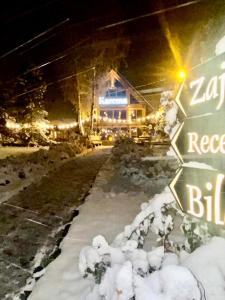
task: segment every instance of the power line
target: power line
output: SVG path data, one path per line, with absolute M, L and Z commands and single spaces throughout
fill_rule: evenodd
M 52 63 L 62 59 L 70 54 L 67 54 L 69 53 L 62 55 L 58 57 L 56 57 L 56 58 L 41 64 L 32 68 L 27 70 L 27 71 L 23 73 L 24 75 L 28 73 L 42 68 Z
M 57 33 L 53 33 L 53 34 L 47 37 L 36 43 L 27 49 L 26 49 L 21 52 L 19 52 L 19 55 L 22 55 L 35 48 L 44 43 L 57 35 L 55 34 Z
M 59 83 L 72 78 L 78 75 L 84 74 L 84 73 L 88 72 L 94 68 L 95 67 L 91 67 L 87 69 L 87 70 L 76 73 L 74 73 L 70 75 L 57 80 L 52 82 L 50 82 L 44 85 L 47 87 L 53 85 L 57 83 Z M 22 96 L 33 92 L 39 89 L 42 85 L 39 86 L 32 89 L 17 95 L 12 98 L 14 99 Z
M 54 58 L 50 58 L 49 60 L 42 63 L 36 66 L 34 66 L 26 71 L 7 81 L 8 82 L 10 82 L 15 79 L 21 77 L 19 76 L 25 75 L 33 71 L 40 69 L 49 65 L 66 57 L 70 55 L 74 49 L 79 49 L 83 43 L 87 41 L 89 38 L 89 37 L 82 40 L 73 46 L 69 48 L 68 49 L 67 51 L 63 51 L 57 54 L 58 55 Z
M 55 25 L 41 33 L 32 38 L 20 45 L 16 47 L 11 50 L 0 56 L 0 59 L 2 59 L 13 53 L 21 48 L 22 48 L 33 41 L 43 36 L 52 31 L 58 27 L 61 26 L 70 20 L 68 17 L 67 19 L 66 19 L 59 23 Z
M 46 62 L 42 63 L 39 65 L 27 70 L 27 71 L 20 75 L 26 74 L 33 71 L 44 67 L 49 65 L 50 64 L 62 59 L 66 57 L 72 53 L 70 52 L 74 49 L 78 49 L 82 44 L 88 40 L 89 40 L 89 36 L 88 38 L 84 38 L 84 39 L 77 43 L 73 46 L 67 49 L 69 50 L 65 51 L 62 52 L 58 54 L 55 58 L 50 59 Z M 62 54 L 63 53 L 65 54 Z
M 166 8 L 160 10 L 145 14 L 135 17 L 126 19 L 124 20 L 118 21 L 118 22 L 103 26 L 97 29 L 99 30 L 103 30 L 111 28 L 118 26 L 135 21 L 141 19 L 156 15 L 157 15 L 175 10 L 181 8 L 185 7 L 202 2 L 204 0 L 196 0 L 181 4 Z
M 133 21 L 155 15 L 165 13 L 163 12 L 168 12 L 173 10 L 202 2 L 204 0 L 194 0 L 196 1 L 191 1 L 187 3 L 182 4 L 170 7 L 146 14 L 132 18 L 124 20 L 98 28 L 97 30 L 101 30 L 109 28 L 127 23 Z M 24 43 L 2 55 L 0 58 L 1 59 L 5 57 L 35 40 L 56 28 L 69 21 L 69 17 L 63 21 L 45 31 Z M 34 67 L 30 69 L 24 73 L 22 74 L 26 74 L 29 72 L 39 69 L 48 65 L 56 61 L 58 61 L 70 54 L 68 53 L 69 54 L 64 54 L 51 60 Z M 47 84 L 47 86 L 51 85 L 58 82 L 71 78 L 71 76 L 69 76 L 51 83 Z M 18 97 L 33 91 L 37 90 L 39 87 L 38 87 L 24 93 L 18 95 L 13 98 Z M 71 46 L 68 51 L 70 52 L 75 46 Z M 153 82 L 142 86 L 153 84 L 155 83 Z M 73 74 L 72 77 L 76 75 L 79 75 L 77 74 Z M 137 86 L 137 87 L 141 87 L 141 86 Z
M 15 79 L 23 75 L 29 74 L 28 73 L 36 70 L 49 65 L 54 62 L 62 59 L 70 55 L 72 50 L 77 49 L 85 48 L 87 47 L 91 47 L 88 45 L 82 45 L 90 39 L 90 37 L 87 37 L 82 40 L 74 45 L 75 46 L 70 47 L 66 50 L 59 53 L 58 53 L 56 57 L 48 60 L 48 61 L 41 63 L 40 65 L 34 66 L 26 71 L 8 80 L 7 82 L 10 82 Z M 105 41 L 100 41 L 102 42 L 98 42 L 98 45 L 103 45 L 107 42 Z M 110 39 L 112 41 L 116 39 Z
M 103 27 L 98 28 L 98 30 L 100 30 L 108 28 L 119 25 L 139 19 L 162 13 L 166 11 L 169 11 L 183 7 L 203 1 L 204 0 L 196 0 L 190 2 L 175 6 L 164 9 L 154 12 L 143 15 L 125 20 L 115 23 L 107 25 Z M 7 56 L 17 50 L 26 45 L 32 41 L 38 38 L 60 26 L 66 22 L 70 20 L 69 19 L 68 17 L 67 19 L 49 29 L 35 37 L 29 40 L 23 44 L 9 51 L 0 57 L 0 59 L 1 59 Z M 47 62 L 43 63 L 38 66 L 34 67 L 23 73 L 21 75 L 29 73 L 29 72 L 46 66 L 54 62 L 62 59 L 71 53 L 68 53 L 55 58 Z M 41 41 L 32 46 L 28 49 L 23 51 L 22 54 L 25 53 L 31 49 L 46 41 L 54 36 L 56 34 L 54 34 L 49 37 Z M 77 46 L 77 45 L 70 47 L 68 51 L 71 51 L 73 48 Z M 86 40 L 90 39 L 88 37 Z
M 138 88 L 147 86 L 152 85 L 158 83 L 164 82 L 167 80 L 163 79 L 161 80 L 156 81 L 141 85 L 135 86 L 135 88 Z

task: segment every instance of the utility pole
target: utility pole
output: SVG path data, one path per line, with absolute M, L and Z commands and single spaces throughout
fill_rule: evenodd
M 84 135 L 84 130 L 81 118 L 81 109 L 80 96 L 80 92 L 78 89 L 78 111 L 77 109 L 78 113 L 78 123 L 79 129 L 81 134 Z
M 92 97 L 91 112 L 91 120 L 90 129 L 91 133 L 93 132 L 94 118 L 93 114 L 94 112 L 95 92 L 95 82 L 96 70 L 94 66 L 93 68 L 93 73 L 92 88 Z
M 84 130 L 81 117 L 81 97 L 79 83 L 77 76 L 75 78 L 74 87 L 75 91 L 76 89 L 77 95 L 77 101 L 78 99 L 77 106 L 77 112 L 78 116 L 77 117 L 78 127 L 81 134 L 84 135 Z M 75 58 L 74 63 L 74 67 L 76 73 L 77 71 L 77 63 Z

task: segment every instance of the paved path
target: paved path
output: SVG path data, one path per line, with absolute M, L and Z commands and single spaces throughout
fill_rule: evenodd
M 99 234 L 103 235 L 110 244 L 118 234 L 123 231 L 125 225 L 130 224 L 140 210 L 140 204 L 148 200 L 152 196 L 147 195 L 136 187 L 135 189 L 128 181 L 124 182 L 124 178 L 113 170 L 113 166 L 108 162 L 103 167 L 97 177 L 94 185 L 84 203 L 80 208 L 80 213 L 73 221 L 69 231 L 61 244 L 62 253 L 48 266 L 45 274 L 37 283 L 31 295 L 29 296 L 29 300 L 84 300 L 91 286 L 90 281 L 81 277 L 78 267 L 79 255 L 82 248 L 91 244 L 93 237 Z M 152 191 L 152 195 L 157 191 L 156 188 Z
M 34 183 L 4 203 L 0 205 L 1 212 L 0 219 L 0 299 L 12 300 L 11 295 L 6 296 L 4 295 L 17 291 L 24 285 L 26 280 L 30 275 L 30 270 L 34 264 L 35 256 L 38 250 L 45 245 L 48 248 L 52 250 L 60 239 L 62 232 L 54 235 L 52 233 L 57 231 L 60 226 L 70 221 L 76 213 L 75 209 L 82 203 L 92 185 L 99 170 L 109 155 L 109 149 L 101 149 L 95 151 L 84 157 L 78 157 L 65 163 L 55 170 L 51 171 L 48 175 L 43 177 L 38 183 Z M 46 264 L 54 258 L 49 255 Z

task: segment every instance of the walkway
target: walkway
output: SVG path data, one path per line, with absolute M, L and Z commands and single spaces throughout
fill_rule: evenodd
M 33 265 L 35 260 L 38 263 L 36 254 L 41 248 L 47 250 L 47 255 L 54 248 L 61 237 L 62 232 L 56 233 L 60 227 L 70 221 L 77 213 L 76 209 L 83 201 L 92 185 L 99 170 L 109 155 L 109 149 L 101 149 L 95 151 L 84 157 L 78 157 L 65 163 L 45 176 L 37 183 L 32 184 L 4 203 L 0 205 L 1 212 L 0 217 L 0 293 L 0 299 L 12 300 L 10 293 L 18 291 L 26 283 L 26 279 L 30 276 L 30 270 Z M 46 264 L 54 258 L 49 255 Z M 3 297 L 8 294 L 6 298 Z
M 90 282 L 86 279 L 84 280 L 81 276 L 78 269 L 79 253 L 84 246 L 91 245 L 93 237 L 99 234 L 104 235 L 109 242 L 113 241 L 117 234 L 123 231 L 124 226 L 130 223 L 140 210 L 140 204 L 150 198 L 136 187 L 134 188 L 131 184 L 118 174 L 114 173 L 113 166 L 108 162 L 103 167 L 97 177 L 94 185 L 84 203 L 80 208 L 80 212 L 78 216 L 74 218 L 73 222 L 68 233 L 61 244 L 62 253 L 48 266 L 45 274 L 37 283 L 28 300 L 84 300 L 87 293 L 91 287 Z M 157 187 L 152 192 L 152 196 L 157 191 Z

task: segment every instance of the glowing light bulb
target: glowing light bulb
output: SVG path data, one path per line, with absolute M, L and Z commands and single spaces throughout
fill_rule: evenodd
M 186 70 L 180 70 L 177 72 L 177 76 L 179 80 L 184 80 L 185 79 L 187 75 L 185 71 Z

